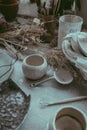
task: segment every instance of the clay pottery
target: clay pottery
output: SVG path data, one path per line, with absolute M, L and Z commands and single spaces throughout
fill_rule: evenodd
M 3 15 L 5 19 L 7 22 L 11 22 L 14 21 L 17 15 L 18 10 L 19 6 L 19 2 L 17 0 L 17 2 L 10 4 L 6 4 L 0 3 L 0 11 Z
M 22 66 L 22 69 L 25 76 L 26 77 L 32 80 L 36 80 L 41 78 L 46 74 L 47 68 L 47 61 L 45 57 L 43 55 L 39 54 L 32 54 L 24 58 Z
M 67 106 L 65 107 L 61 107 L 56 113 L 53 118 L 51 118 L 49 122 L 48 129 L 46 130 L 86 130 L 86 117 L 84 112 L 77 108 L 72 106 Z
M 12 4 L 17 2 L 19 0 L 1 0 L 1 3 L 4 4 Z

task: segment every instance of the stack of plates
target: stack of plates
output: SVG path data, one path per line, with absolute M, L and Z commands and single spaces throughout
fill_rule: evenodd
M 72 63 L 78 68 L 79 68 L 82 74 L 84 79 L 87 80 L 87 33 L 83 32 L 79 32 L 75 33 L 71 33 L 67 35 L 66 36 L 64 39 L 63 43 L 62 44 L 62 48 L 63 52 L 68 60 Z

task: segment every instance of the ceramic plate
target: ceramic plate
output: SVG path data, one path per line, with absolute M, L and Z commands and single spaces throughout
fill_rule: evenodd
M 67 51 L 69 50 L 66 51 L 65 47 L 67 43 L 66 41 L 63 41 L 62 48 L 62 50 L 65 56 L 70 62 L 75 64 L 76 60 L 73 56 L 72 58 L 70 55 L 68 55 Z
M 78 37 L 78 43 L 81 50 L 86 57 L 87 55 L 87 33 L 83 34 L 80 34 Z
M 13 68 L 13 66 L 8 66 L 10 63 L 11 65 L 12 59 L 5 51 L 0 49 L 0 83 L 1 83 L 6 80 L 7 80 L 10 75 L 11 75 Z M 7 73 L 6 74 L 6 72 L 7 72 Z
M 65 39 L 69 41 L 70 41 L 71 46 L 74 51 L 78 53 L 80 53 L 78 42 L 78 36 L 80 33 L 81 32 L 78 32 L 74 33 L 70 33 L 65 36 Z

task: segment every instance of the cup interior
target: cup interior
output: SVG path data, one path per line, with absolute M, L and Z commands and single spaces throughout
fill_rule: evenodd
M 44 58 L 42 56 L 38 55 L 32 55 L 28 57 L 27 56 L 26 62 L 28 65 L 35 66 L 39 66 L 43 64 L 44 62 Z
M 85 130 L 86 128 L 86 122 L 84 117 L 81 111 L 74 108 L 64 108 L 60 110 L 57 114 L 55 120 L 55 130 Z

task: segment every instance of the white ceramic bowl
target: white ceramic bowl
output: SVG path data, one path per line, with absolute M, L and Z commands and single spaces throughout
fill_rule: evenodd
M 32 54 L 26 57 L 25 58 L 23 61 L 22 68 L 24 75 L 28 78 L 32 80 L 36 80 L 39 79 L 45 75 L 47 70 L 47 63 L 46 59 L 43 55 L 39 54 Z
M 81 110 L 71 106 L 69 107 L 63 107 L 59 109 L 52 120 L 51 118 L 51 121 L 49 123 L 48 130 L 86 130 L 86 119 L 85 115 Z

